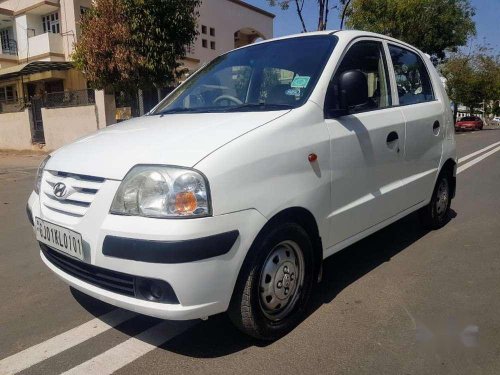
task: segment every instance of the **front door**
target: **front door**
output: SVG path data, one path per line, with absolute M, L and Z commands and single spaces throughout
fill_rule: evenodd
M 331 136 L 331 151 L 332 185 L 331 193 L 332 211 L 329 216 L 333 245 L 344 241 L 397 214 L 404 209 L 404 201 L 401 184 L 405 138 L 405 120 L 399 108 L 392 106 L 391 88 L 383 42 L 371 39 L 356 42 L 350 47 L 336 71 L 331 84 L 335 85 L 341 73 L 348 70 L 360 70 L 367 76 L 369 102 L 365 105 L 351 110 L 349 115 L 325 120 Z

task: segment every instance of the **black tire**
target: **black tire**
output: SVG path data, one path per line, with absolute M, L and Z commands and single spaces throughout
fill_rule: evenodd
M 452 193 L 452 177 L 449 171 L 446 170 L 441 172 L 437 180 L 430 203 L 421 209 L 420 214 L 420 218 L 425 228 L 433 230 L 441 228 L 448 222 L 450 214 L 451 199 Z M 442 202 L 444 198 L 447 202 Z M 446 198 L 443 197 L 445 193 Z
M 296 223 L 284 223 L 276 226 L 257 238 L 245 260 L 236 285 L 228 312 L 230 319 L 243 332 L 258 339 L 265 340 L 276 340 L 292 330 L 303 318 L 307 309 L 307 303 L 310 297 L 315 278 L 315 272 L 312 242 L 305 230 Z M 288 244 L 296 244 L 302 253 L 303 267 L 302 274 L 297 271 L 300 267 L 293 268 L 298 274 L 303 275 L 301 288 L 298 275 L 294 285 L 294 296 L 290 297 L 286 304 L 276 310 L 283 309 L 282 314 L 286 314 L 279 319 L 264 307 L 266 297 L 261 282 L 266 282 L 269 275 L 265 275 L 269 266 L 270 259 L 274 259 L 273 264 L 276 257 L 268 258 L 281 250 L 280 246 L 288 246 Z M 269 286 L 275 296 L 280 280 L 282 287 L 285 283 L 285 274 L 278 271 L 269 283 Z M 286 266 L 288 260 L 279 259 L 280 267 Z M 299 264 L 298 260 L 294 260 L 295 264 Z M 297 252 L 295 246 L 292 251 Z M 262 272 L 267 264 L 266 271 Z M 279 275 L 284 275 L 281 279 Z

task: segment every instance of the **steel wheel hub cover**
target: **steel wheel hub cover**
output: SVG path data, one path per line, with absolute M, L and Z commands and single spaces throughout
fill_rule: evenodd
M 448 204 L 449 197 L 448 188 L 448 183 L 446 179 L 443 179 L 440 183 L 439 187 L 438 188 L 436 204 L 436 210 L 438 215 L 441 216 L 445 214 Z
M 259 286 L 260 302 L 262 311 L 266 317 L 272 320 L 280 320 L 288 315 L 295 305 L 300 294 L 300 290 L 302 286 L 304 277 L 304 260 L 302 252 L 298 245 L 292 241 L 285 241 L 275 246 L 267 258 L 261 273 Z

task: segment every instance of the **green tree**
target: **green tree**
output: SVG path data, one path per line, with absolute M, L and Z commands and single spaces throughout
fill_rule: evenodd
M 476 33 L 475 23 L 472 18 L 475 14 L 475 10 L 471 5 L 469 0 L 352 0 L 346 11 L 346 25 L 350 28 L 375 32 L 394 37 L 415 46 L 423 51 L 436 58 L 441 59 L 445 58 L 445 51 L 455 52 L 461 46 L 465 45 L 470 37 Z
M 482 106 L 482 103 L 489 104 L 492 100 L 493 102 L 500 98 L 500 59 L 498 55 L 491 55 L 489 49 L 480 47 L 467 54 L 461 52 L 450 55 L 439 67 L 440 71 L 446 79 L 446 86 L 449 97 L 456 103 L 463 104 L 473 113 L 475 108 Z
M 77 43 L 72 57 L 77 68 L 83 72 L 92 88 L 101 89 L 110 86 L 118 90 L 149 87 L 154 84 L 158 87 L 163 87 L 173 80 L 180 69 L 179 61 L 185 54 L 186 46 L 190 45 L 196 37 L 197 9 L 202 1 L 198 0 L 95 0 L 80 22 L 82 33 Z

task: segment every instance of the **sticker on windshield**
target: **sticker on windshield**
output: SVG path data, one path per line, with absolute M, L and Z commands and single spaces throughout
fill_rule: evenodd
M 310 76 L 302 76 L 296 75 L 291 83 L 291 87 L 294 88 L 306 88 L 309 82 L 310 78 Z
M 291 88 L 293 89 L 289 89 L 285 91 L 285 94 L 289 96 L 300 96 L 300 89 L 296 88 Z

